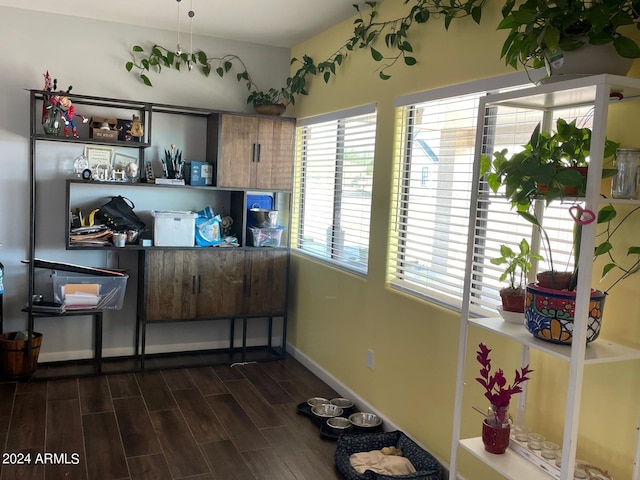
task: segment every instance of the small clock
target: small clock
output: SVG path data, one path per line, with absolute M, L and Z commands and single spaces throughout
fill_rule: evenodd
M 83 170 L 81 175 L 83 180 L 91 180 L 92 176 L 92 172 L 89 168 Z

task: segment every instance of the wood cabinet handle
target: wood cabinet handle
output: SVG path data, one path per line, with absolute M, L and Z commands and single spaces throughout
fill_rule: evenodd
M 195 275 L 193 276 L 192 277 L 192 294 L 196 294 L 197 292 L 197 280 Z
M 254 143 L 252 145 L 252 163 L 256 162 L 257 156 L 257 145 L 258 144 Z
M 258 143 L 257 146 L 257 153 L 256 158 L 258 163 L 260 162 L 261 154 L 261 144 Z
M 198 281 L 197 282 L 197 293 L 200 294 L 201 292 L 201 274 L 198 274 L 197 277 Z

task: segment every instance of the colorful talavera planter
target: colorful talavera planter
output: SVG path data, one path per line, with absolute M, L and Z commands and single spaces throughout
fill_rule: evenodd
M 527 287 L 527 293 L 525 301 L 525 324 L 528 330 L 536 337 L 549 342 L 568 345 L 572 344 L 574 322 L 575 302 L 575 292 L 548 289 L 531 282 Z M 591 290 L 587 329 L 587 343 L 596 340 L 600 331 L 603 310 L 606 295 L 600 290 Z

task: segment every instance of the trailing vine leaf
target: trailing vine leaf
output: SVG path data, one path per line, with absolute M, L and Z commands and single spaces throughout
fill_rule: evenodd
M 135 68 L 140 78 L 146 85 L 152 86 L 147 73 L 151 72 L 160 73 L 162 66 L 179 70 L 184 63 L 190 71 L 194 64 L 200 64 L 202 73 L 208 77 L 213 68 L 220 78 L 235 70 L 238 83 L 244 81 L 249 91 L 248 103 L 262 102 L 279 103 L 294 103 L 297 95 L 307 95 L 307 78 L 321 73 L 325 82 L 329 82 L 332 76 L 336 75 L 337 66 L 342 66 L 349 54 L 359 49 L 367 48 L 375 62 L 384 62 L 377 71 L 380 79 L 387 80 L 392 77 L 389 72 L 401 58 L 406 66 L 413 66 L 418 62 L 414 56 L 406 56 L 406 52 L 413 52 L 413 47 L 407 37 L 414 24 L 426 24 L 429 20 L 443 18 L 447 30 L 454 19 L 470 16 L 476 23 L 480 22 L 482 8 L 488 0 L 403 0 L 408 9 L 404 16 L 384 21 L 378 21 L 377 1 L 367 1 L 362 5 L 353 4 L 358 17 L 353 20 L 353 31 L 350 37 L 333 53 L 324 60 L 316 63 L 314 59 L 305 54 L 302 59 L 292 58 L 289 64 L 298 66 L 294 73 L 285 80 L 285 87 L 277 89 L 260 90 L 253 81 L 242 59 L 236 55 L 230 54 L 219 57 L 209 56 L 205 51 L 177 54 L 173 51 L 157 44 L 147 51 L 141 45 L 134 45 L 131 52 L 133 59 L 125 64 L 126 70 L 130 72 Z M 384 54 L 376 43 L 379 36 L 383 39 L 384 46 L 389 52 Z

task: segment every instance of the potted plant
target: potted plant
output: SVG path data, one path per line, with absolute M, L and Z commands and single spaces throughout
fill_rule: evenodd
M 640 10 L 635 0 L 527 0 L 516 5 L 516 0 L 507 0 L 502 10 L 503 18 L 497 28 L 510 31 L 503 45 L 501 56 L 507 65 L 517 68 L 519 64 L 529 67 L 546 69 L 548 75 L 552 75 L 553 68 L 569 62 L 572 53 L 580 51 L 586 46 L 604 47 L 604 60 L 594 60 L 598 64 L 591 70 L 567 71 L 563 73 L 583 73 L 587 74 L 606 73 L 625 75 L 630 67 L 632 59 L 640 58 L 640 49 L 635 41 L 621 32 L 621 27 L 640 24 Z M 626 60 L 621 67 L 609 66 L 610 60 Z M 594 53 L 590 52 L 582 58 L 586 60 L 594 59 Z M 611 55 L 611 50 L 607 46 L 612 47 L 618 55 Z M 577 66 L 585 69 L 584 64 Z
M 501 257 L 491 259 L 490 262 L 495 265 L 506 265 L 506 266 L 499 280 L 504 281 L 508 279 L 508 285 L 500 290 L 500 294 L 502 303 L 502 310 L 501 314 L 508 322 L 512 317 L 502 312 L 509 312 L 524 313 L 524 308 L 526 291 L 525 288 L 527 278 L 532 266 L 531 260 L 542 260 L 542 257 L 536 254 L 532 254 L 527 240 L 523 238 L 518 245 L 518 252 L 505 245 L 500 245 L 500 251 Z M 522 320 L 521 315 L 516 315 L 514 320 L 521 324 Z
M 585 180 L 592 134 L 589 128 L 581 128 L 576 125 L 576 121 L 568 122 L 561 118 L 556 121 L 556 132 L 542 131 L 540 122 L 535 128 L 527 144 L 523 145 L 523 150 L 510 156 L 507 149 L 495 152 L 492 159 L 486 156 L 482 156 L 480 174 L 485 175 L 489 186 L 495 194 L 504 184 L 506 196 L 519 211 L 529 211 L 535 198 L 544 198 L 547 205 L 553 200 L 566 196 L 579 196 L 584 194 L 586 185 Z M 604 159 L 608 159 L 615 154 L 619 144 L 607 139 L 605 143 Z M 616 169 L 603 169 L 602 178 L 615 175 Z
M 481 366 L 480 376 L 475 378 L 485 389 L 484 396 L 490 401 L 490 407 L 486 418 L 483 422 L 482 438 L 485 449 L 488 453 L 500 454 L 504 453 L 509 443 L 510 425 L 508 410 L 511 398 L 515 394 L 522 392 L 522 384 L 529 379 L 528 375 L 532 372 L 527 365 L 516 371 L 513 383 L 508 385 L 502 369 L 497 369 L 495 373 L 491 373 L 492 367 L 489 355 L 491 351 L 485 344 L 481 343 L 477 352 L 477 359 Z
M 613 205 L 605 205 L 598 211 L 597 216 L 579 206 L 571 206 L 572 216 L 576 222 L 574 229 L 574 271 L 566 273 L 568 280 L 565 288 L 558 284 L 545 284 L 544 272 L 537 276 L 538 282 L 526 286 L 527 293 L 525 304 L 525 326 L 535 336 L 553 343 L 571 344 L 575 306 L 575 289 L 577 285 L 578 264 L 581 253 L 581 235 L 582 225 L 595 220 L 604 227 L 598 236 L 603 239 L 597 244 L 593 253 L 593 261 L 602 256 L 607 257 L 607 263 L 602 267 L 601 280 L 616 273 L 617 277 L 606 290 L 591 289 L 589 304 L 587 343 L 596 340 L 599 335 L 606 296 L 618 283 L 640 271 L 640 245 L 628 247 L 626 257 L 636 257 L 631 263 L 619 261 L 614 255 L 612 240 L 614 235 L 633 214 L 640 211 L 640 207 L 632 208 L 619 222 L 613 223 L 617 218 L 617 211 Z M 527 212 L 517 212 L 523 217 L 539 228 L 546 243 L 551 258 L 551 250 L 546 232 L 536 217 Z M 558 278 L 563 277 L 560 272 L 556 274 Z
M 272 88 L 266 91 L 253 90 L 248 97 L 247 102 L 252 104 L 256 112 L 260 114 L 271 115 L 281 115 L 285 112 L 288 102 L 284 97 L 284 89 L 278 89 Z

